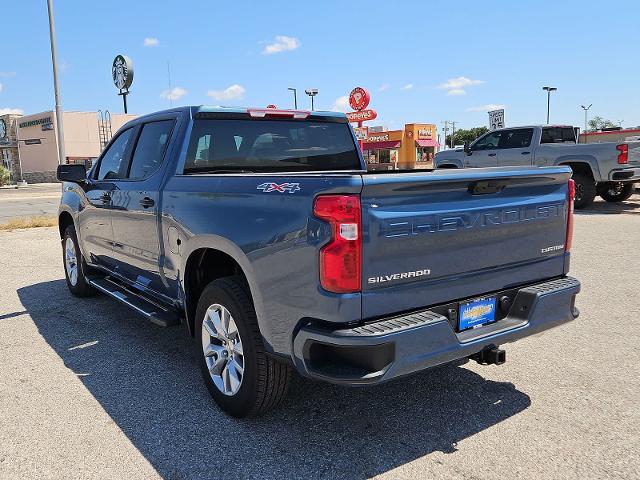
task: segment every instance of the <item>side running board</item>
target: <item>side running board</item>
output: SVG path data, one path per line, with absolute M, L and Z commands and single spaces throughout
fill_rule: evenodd
M 162 327 L 166 327 L 176 325 L 180 323 L 180 318 L 174 313 L 159 306 L 113 280 L 108 277 L 104 278 L 89 279 L 89 283 L 98 290 L 114 298 L 134 310 L 153 323 Z

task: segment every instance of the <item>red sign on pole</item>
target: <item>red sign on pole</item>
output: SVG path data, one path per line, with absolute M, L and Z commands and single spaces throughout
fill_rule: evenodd
M 349 103 L 352 109 L 358 111 L 364 110 L 368 105 L 370 101 L 370 96 L 367 90 L 361 87 L 356 87 L 350 92 L 349 99 Z
M 348 117 L 349 122 L 360 122 L 367 121 L 375 119 L 377 115 L 376 111 L 372 110 L 363 110 L 359 111 L 346 113 L 347 119 Z

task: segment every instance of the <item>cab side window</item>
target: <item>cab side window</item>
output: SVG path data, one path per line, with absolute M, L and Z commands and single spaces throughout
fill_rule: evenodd
M 476 142 L 475 142 L 471 148 L 473 150 L 484 150 L 497 149 L 502 135 L 504 131 L 497 131 L 488 134 L 481 138 Z
M 128 147 L 131 140 L 134 129 L 130 128 L 120 134 L 103 155 L 101 159 L 96 178 L 98 180 L 106 180 L 123 178 L 126 174 L 126 155 L 128 151 Z
M 150 175 L 161 165 L 169 138 L 174 124 L 174 120 L 166 120 L 148 123 L 143 126 L 140 134 L 133 154 L 128 176 L 129 179 L 142 179 L 146 178 Z

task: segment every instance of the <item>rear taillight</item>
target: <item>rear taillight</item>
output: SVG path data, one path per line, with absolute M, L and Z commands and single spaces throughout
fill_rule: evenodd
M 320 279 L 322 287 L 328 291 L 336 293 L 353 293 L 361 291 L 361 264 L 362 254 L 361 231 L 361 212 L 360 197 L 356 195 L 323 195 L 317 197 L 314 204 L 314 215 L 319 218 L 330 223 L 332 228 L 332 237 L 330 242 L 320 250 Z
M 565 251 L 569 252 L 572 246 L 573 234 L 573 223 L 574 209 L 575 187 L 575 183 L 573 179 L 568 180 L 568 204 L 567 227 L 565 245 Z
M 628 162 L 628 145 L 626 144 L 620 144 L 616 146 L 616 148 L 619 152 L 617 159 L 619 165 L 620 164 L 627 164 Z

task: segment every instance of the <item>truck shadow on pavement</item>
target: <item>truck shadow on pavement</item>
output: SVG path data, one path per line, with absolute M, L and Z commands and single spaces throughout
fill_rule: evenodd
M 580 210 L 575 210 L 576 215 L 583 215 L 587 216 L 591 215 L 614 214 L 632 214 L 640 215 L 640 197 L 636 195 L 623 202 L 616 202 L 596 201 L 584 209 Z
M 296 377 L 284 406 L 262 417 L 245 420 L 232 419 L 220 412 L 208 395 L 195 361 L 191 341 L 180 327 L 162 329 L 146 322 L 128 309 L 103 296 L 79 300 L 69 293 L 63 279 L 20 288 L 17 294 L 42 335 L 135 446 L 164 478 L 217 478 L 231 474 L 235 478 L 364 478 L 385 472 L 435 451 L 454 453 L 458 442 L 521 412 L 530 405 L 530 398 L 511 384 L 486 380 L 467 368 L 444 366 L 376 387 L 349 388 L 317 383 Z

